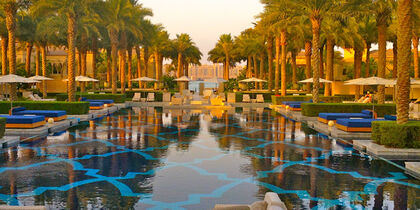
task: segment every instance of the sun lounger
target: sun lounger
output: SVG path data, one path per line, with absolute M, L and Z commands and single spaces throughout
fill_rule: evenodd
M 203 98 L 206 99 L 211 99 L 209 98 L 213 95 L 213 91 L 211 90 L 204 90 L 203 93 Z
M 171 102 L 171 93 L 163 93 L 163 102 Z
M 202 98 L 199 94 L 195 94 L 192 96 L 191 105 L 202 105 L 203 103 Z
M 0 115 L 0 117 L 5 118 L 6 118 L 6 128 L 9 129 L 28 129 L 40 127 L 46 124 L 46 121 L 44 116 L 36 116 L 32 115 L 28 116 L 12 115 Z
M 81 101 L 94 102 L 100 102 L 104 103 L 105 106 L 105 104 L 109 107 L 110 107 L 114 105 L 114 101 L 112 100 L 102 99 L 104 100 L 89 99 L 88 99 L 84 97 L 83 98 L 82 96 Z
M 148 93 L 146 101 L 149 102 L 154 102 L 155 100 L 155 94 L 153 93 Z
M 140 102 L 141 100 L 141 93 L 135 93 L 132 99 L 133 102 Z
M 372 119 L 376 118 L 376 114 L 373 112 L 369 110 L 364 110 L 360 113 L 320 113 L 318 117 L 318 121 L 326 124 L 330 121 L 336 121 L 337 119 L 344 118 L 348 119 L 351 118 L 355 118 Z
M 264 98 L 262 94 L 257 94 L 256 98 L 256 102 L 259 103 L 264 103 L 264 101 L 265 103 Z
M 56 99 L 45 99 L 41 98 L 38 94 L 34 94 L 34 97 L 39 101 L 56 101 Z
M 55 121 L 61 121 L 67 119 L 67 116 L 66 111 L 56 110 L 26 110 L 26 108 L 22 107 L 15 107 L 17 108 L 13 108 L 12 111 L 13 115 L 23 116 L 24 115 L 33 115 L 44 116 L 45 118 L 45 120 L 49 120 L 51 118 Z
M 345 119 L 341 118 L 336 120 L 336 127 L 341 130 L 348 132 L 371 132 L 372 130 L 371 126 L 373 121 L 387 121 L 384 119 Z
M 227 98 L 227 102 L 230 103 L 236 103 L 236 94 L 234 93 L 228 93 Z
M 104 103 L 102 102 L 89 102 L 90 104 L 89 106 L 90 110 L 100 110 L 104 108 Z
M 245 103 L 251 103 L 250 95 L 249 94 L 245 94 L 244 93 L 242 102 Z
M 218 97 L 214 97 L 216 98 L 212 98 L 210 101 L 212 106 L 224 106 L 224 104 L 222 98 Z
M 171 105 L 182 105 L 183 103 L 183 98 L 181 97 L 173 96 L 171 101 Z

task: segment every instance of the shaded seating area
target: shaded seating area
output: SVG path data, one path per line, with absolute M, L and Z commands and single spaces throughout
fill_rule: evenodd
M 377 121 L 388 121 L 385 119 L 345 119 L 341 118 L 336 120 L 336 127 L 341 130 L 348 132 L 372 132 L 372 122 Z
M 372 112 L 374 111 L 366 110 L 364 110 L 360 113 L 320 113 L 318 117 L 318 121 L 326 124 L 330 121 L 337 121 L 337 119 L 348 119 L 353 118 L 372 119 L 376 119 L 376 113 Z
M 40 127 L 46 124 L 46 121 L 44 116 L 24 115 L 0 115 L 0 117 L 5 118 L 6 118 L 6 128 L 9 129 L 30 129 Z
M 43 116 L 45 119 L 46 120 L 52 119 L 57 122 L 57 121 L 61 121 L 67 119 L 67 115 L 66 111 L 54 110 L 26 110 L 26 108 L 22 107 L 16 107 L 11 110 L 13 116 L 23 116 L 32 115 Z

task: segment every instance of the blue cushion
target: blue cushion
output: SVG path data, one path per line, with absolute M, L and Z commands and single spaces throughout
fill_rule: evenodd
M 369 110 L 362 110 L 362 112 L 360 113 L 365 114 L 371 116 L 373 116 L 373 112 Z
M 385 114 L 384 119 L 392 121 L 396 121 L 397 119 L 397 117 L 395 116 L 390 115 L 386 115 Z
M 372 124 L 372 122 L 377 121 L 386 121 L 383 119 L 337 119 L 336 123 L 343 126 L 357 128 L 370 128 Z
M 90 106 L 93 107 L 100 107 L 104 105 L 104 103 L 102 102 L 90 102 Z
M 321 113 L 320 112 L 319 117 L 327 120 L 336 120 L 340 118 L 372 118 L 372 116 L 360 113 Z
M 98 100 L 88 99 L 85 101 L 94 102 L 103 102 L 105 104 L 112 104 L 115 102 L 112 100 Z
M 82 97 L 81 96 L 80 101 L 87 101 L 87 98 L 86 97 Z
M 285 105 L 298 104 L 305 103 L 309 103 L 306 101 L 283 101 L 282 104 Z
M 15 112 L 14 115 L 38 115 L 50 118 L 52 118 L 64 116 L 66 115 L 66 111 L 50 110 L 24 110 L 26 111 Z
M 289 107 L 294 108 L 301 108 L 301 104 L 290 104 Z
M 13 107 L 12 109 L 12 113 L 21 112 L 19 111 L 24 111 L 27 109 L 24 107 Z
M 31 124 L 39 122 L 45 121 L 45 117 L 43 116 L 23 116 L 11 115 L 13 116 L 7 115 L 0 115 L 0 117 L 5 118 L 6 118 L 6 123 L 9 124 Z

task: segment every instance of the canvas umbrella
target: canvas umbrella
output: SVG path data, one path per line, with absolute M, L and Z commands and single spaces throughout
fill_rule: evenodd
M 239 81 L 240 82 L 244 83 L 259 82 L 268 82 L 265 80 L 260 79 L 253 77 L 252 78 L 246 79 Z
M 297 82 L 300 83 L 313 83 L 313 78 L 308 79 Z M 322 83 L 331 83 L 333 82 L 325 79 L 319 78 L 319 82 Z
M 132 79 L 131 81 L 146 82 L 157 82 L 157 80 L 152 78 L 146 77 L 140 77 L 142 78 Z
M 38 81 L 49 81 L 54 79 L 46 77 L 43 76 L 37 75 L 35 76 L 27 78 L 30 79 Z M 43 97 L 45 98 L 47 92 L 46 89 L 47 91 L 46 87 L 46 83 L 43 83 Z
M 23 77 L 16 75 L 12 74 L 8 74 L 10 75 L 7 75 L 0 77 L 0 83 L 7 84 L 11 84 L 28 83 L 38 83 L 39 81 L 34 80 Z M 13 102 L 10 98 L 11 110 L 13 107 Z M 11 114 L 13 114 L 12 111 Z
M 77 76 L 76 78 L 75 76 L 75 81 L 78 82 L 98 82 L 100 81 L 86 76 Z M 68 82 L 68 79 L 66 79 L 62 81 Z

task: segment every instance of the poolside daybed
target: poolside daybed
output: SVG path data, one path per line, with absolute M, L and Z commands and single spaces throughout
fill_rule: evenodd
M 372 127 L 372 122 L 377 121 L 387 121 L 384 119 L 337 119 L 336 123 L 336 127 L 341 130 L 348 132 L 371 132 L 372 130 L 371 125 Z
M 105 104 L 109 107 L 113 106 L 114 104 L 114 100 L 109 100 L 105 99 L 99 100 L 88 99 L 84 97 L 83 96 L 80 100 L 80 101 L 95 102 L 101 102 Z
M 320 113 L 318 116 L 318 121 L 326 124 L 330 121 L 335 121 L 340 118 L 344 118 L 347 119 L 352 118 L 356 118 L 369 119 L 376 118 L 376 114 L 373 112 L 369 110 L 364 110 L 360 113 Z
M 49 120 L 51 118 L 55 121 L 61 121 L 67 119 L 67 115 L 66 111 L 56 110 L 26 110 L 26 108 L 22 107 L 17 107 L 12 109 L 12 115 L 18 116 L 31 115 L 36 115 L 45 117 L 45 120 Z
M 6 118 L 6 128 L 9 129 L 28 129 L 40 127 L 46 124 L 46 121 L 44 116 L 40 116 L 28 115 L 24 116 L 18 115 L 0 115 L 0 117 L 5 118 Z

